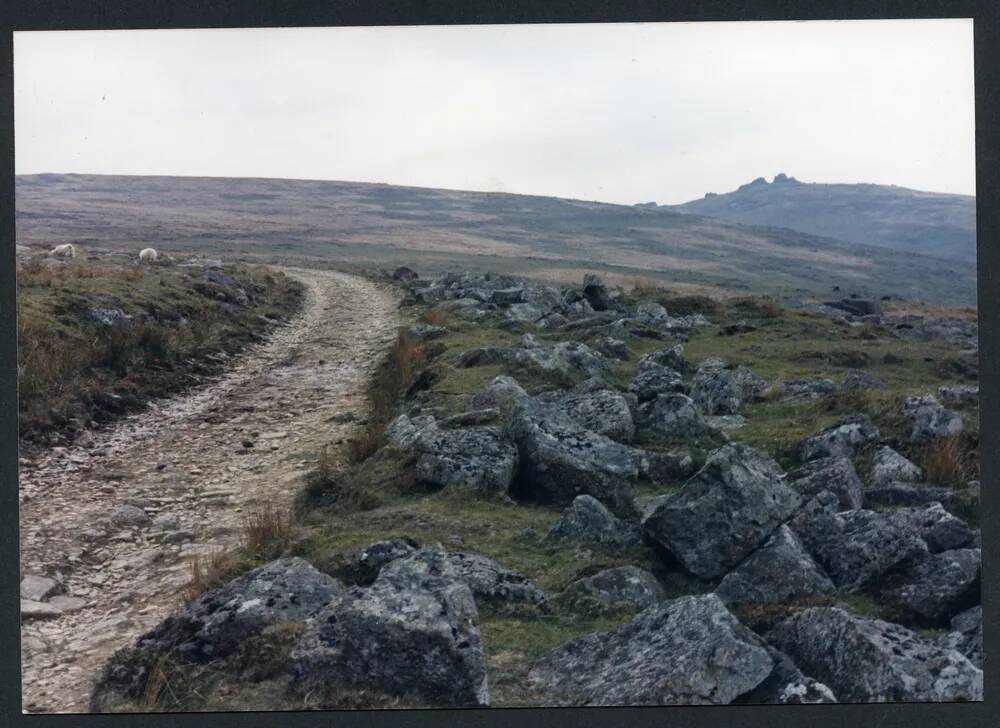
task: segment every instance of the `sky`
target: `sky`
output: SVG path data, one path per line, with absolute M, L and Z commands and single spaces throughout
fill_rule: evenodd
M 17 32 L 14 39 L 16 172 L 182 175 L 324 179 L 547 195 L 610 202 L 675 204 L 784 172 L 806 182 L 865 182 L 975 195 L 973 50 L 972 20 L 952 20 L 678 23 Z

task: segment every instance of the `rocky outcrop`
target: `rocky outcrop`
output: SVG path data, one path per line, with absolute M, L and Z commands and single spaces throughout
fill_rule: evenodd
M 640 533 L 635 526 L 616 517 L 598 500 L 588 495 L 578 495 L 560 516 L 548 533 L 548 537 L 554 539 L 563 538 L 622 546 L 634 546 L 640 543 Z
M 724 575 L 760 546 L 792 515 L 802 502 L 801 496 L 782 482 L 780 466 L 764 454 L 744 445 L 731 444 L 718 449 L 709 456 L 704 467 L 684 485 L 680 491 L 672 495 L 643 522 L 644 531 L 676 557 L 688 571 L 702 578 L 714 578 Z
M 818 458 L 836 456 L 852 458 L 856 455 L 860 448 L 879 439 L 880 432 L 866 415 L 857 415 L 845 419 L 804 440 L 798 447 L 799 459 L 804 462 Z
M 343 575 L 351 583 L 369 586 L 377 577 L 383 566 L 393 561 L 413 554 L 420 547 L 413 539 L 400 538 L 375 542 L 363 547 L 349 557 Z
M 371 588 L 352 587 L 325 606 L 291 653 L 292 690 L 299 693 L 342 688 L 362 688 L 394 695 L 415 694 L 434 706 L 484 706 L 490 703 L 477 608 L 470 587 L 461 579 L 443 551 L 424 548 L 410 556 L 385 565 Z
M 461 367 L 470 367 L 494 364 L 504 364 L 517 368 L 532 370 L 542 373 L 554 373 L 562 375 L 583 374 L 590 376 L 600 376 L 608 370 L 610 365 L 602 355 L 581 342 L 565 341 L 550 347 L 541 347 L 528 349 L 512 347 L 485 347 L 467 350 L 461 353 L 456 360 L 456 364 Z
M 970 546 L 974 538 L 974 533 L 965 521 L 950 513 L 939 503 L 932 503 L 924 507 L 900 508 L 892 512 L 895 518 L 903 520 L 927 545 L 931 553 L 935 553 Z
M 681 597 L 649 607 L 628 623 L 610 632 L 590 634 L 571 641 L 540 658 L 529 672 L 529 682 L 543 695 L 548 704 L 609 706 L 623 705 L 727 704 L 761 684 L 772 672 L 774 663 L 761 639 L 737 621 L 715 595 Z
M 836 386 L 830 379 L 819 379 L 815 380 L 791 380 L 781 383 L 777 388 L 782 402 L 797 402 L 813 400 L 830 396 L 838 391 Z
M 802 670 L 829 686 L 842 702 L 977 701 L 983 698 L 982 672 L 958 652 L 944 649 L 897 624 L 864 618 L 834 607 L 806 609 L 775 626 L 766 636 L 770 643 L 788 654 Z
M 792 530 L 783 525 L 764 545 L 723 578 L 715 592 L 729 607 L 762 604 L 777 604 L 830 593 L 834 590 L 834 585 L 805 549 Z
M 634 514 L 634 483 L 638 475 L 636 459 L 631 449 L 608 438 L 585 429 L 564 415 L 538 402 L 527 400 L 518 403 L 505 434 L 516 444 L 520 454 L 519 487 L 521 492 L 540 500 L 568 505 L 577 495 L 590 494 L 618 515 L 627 517 Z

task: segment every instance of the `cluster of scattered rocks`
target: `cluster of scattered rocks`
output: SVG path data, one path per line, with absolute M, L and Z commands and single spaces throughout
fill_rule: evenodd
M 470 411 L 444 418 L 410 405 L 387 426 L 386 444 L 414 453 L 416 480 L 429 487 L 472 486 L 488 497 L 556 505 L 563 509 L 542 542 L 572 541 L 643 554 L 690 579 L 692 593 L 672 598 L 656 573 L 630 564 L 579 575 L 550 595 L 524 576 L 480 554 L 449 551 L 403 538 L 369 544 L 326 574 L 297 558 L 275 561 L 205 595 L 138 641 L 134 649 L 196 661 L 218 660 L 277 622 L 300 624 L 286 659 L 291 691 L 305 695 L 357 688 L 418 699 L 432 706 L 484 706 L 491 701 L 478 611 L 484 605 L 545 611 L 559 604 L 597 612 L 625 607 L 633 617 L 616 628 L 575 638 L 532 661 L 525 680 L 542 703 L 553 705 L 622 705 L 981 700 L 983 693 L 979 539 L 936 485 L 924 482 L 922 469 L 891 447 L 868 416 L 852 415 L 804 439 L 794 449 L 797 465 L 786 472 L 768 453 L 732 441 L 727 431 L 741 426 L 747 405 L 770 396 L 796 401 L 884 385 L 864 370 L 850 370 L 841 384 L 826 380 L 767 382 L 750 368 L 715 359 L 689 363 L 682 343 L 703 316 L 674 317 L 656 303 L 629 309 L 620 293 L 590 276 L 579 287 L 539 287 L 514 276 L 459 274 L 424 281 L 407 268 L 394 272 L 414 303 L 447 307 L 472 319 L 497 314 L 510 329 L 530 324 L 549 336 L 525 334 L 517 346 L 475 348 L 454 357 L 457 368 L 502 364 L 506 372 L 469 397 Z M 962 417 L 932 395 L 908 399 L 901 410 L 914 446 L 962 431 Z M 665 346 L 640 358 L 629 383 L 617 387 L 606 381 L 634 337 L 662 339 Z M 109 664 L 97 695 L 132 695 L 141 681 L 127 660 Z M 861 616 L 845 606 L 858 593 L 893 606 L 893 622 Z M 642 481 L 683 483 L 670 493 L 639 499 L 635 487 Z M 529 376 L 561 374 L 574 384 L 528 391 Z M 443 327 L 418 325 L 410 333 L 428 342 L 447 335 Z M 862 318 L 882 315 L 852 303 L 835 309 Z M 948 630 L 940 639 L 918 633 L 924 626 Z M 948 403 L 972 395 L 950 391 L 938 393 Z M 752 619 L 754 613 L 772 614 L 766 625 Z

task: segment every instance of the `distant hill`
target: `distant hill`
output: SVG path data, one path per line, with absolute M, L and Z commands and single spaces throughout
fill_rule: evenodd
M 65 242 L 136 250 L 148 244 L 165 251 L 189 251 L 275 261 L 393 266 L 405 264 L 427 272 L 460 268 L 527 274 L 557 280 L 580 280 L 586 271 L 599 270 L 618 282 L 650 277 L 681 291 L 718 290 L 735 293 L 766 293 L 780 297 L 826 297 L 838 285 L 842 294 L 889 295 L 944 305 L 975 304 L 975 267 L 965 259 L 948 262 L 918 255 L 901 257 L 884 249 L 772 227 L 755 226 L 681 213 L 671 208 L 641 207 L 537 196 L 447 190 L 347 182 L 270 179 L 45 174 L 16 177 L 17 243 L 47 245 Z
M 827 184 L 803 183 L 779 173 L 771 184 L 761 177 L 726 194 L 707 194 L 705 198 L 670 207 L 677 211 L 720 218 L 748 224 L 780 226 L 812 234 L 902 251 L 973 263 L 976 259 L 976 199 L 971 196 L 925 192 L 900 187 L 869 184 Z

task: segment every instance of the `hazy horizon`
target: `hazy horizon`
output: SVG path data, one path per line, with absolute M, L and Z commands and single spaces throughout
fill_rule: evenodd
M 702 23 L 111 31 L 15 32 L 15 142 L 17 174 L 63 173 L 327 180 L 547 196 L 618 203 L 678 204 L 782 172 L 806 182 L 883 184 L 948 194 L 975 195 L 973 50 L 970 20 Z

